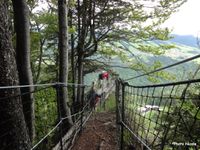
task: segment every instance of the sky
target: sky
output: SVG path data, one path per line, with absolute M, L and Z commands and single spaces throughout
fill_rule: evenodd
M 200 21 L 199 17 L 200 11 L 200 0 L 189 0 L 179 8 L 179 11 L 173 14 L 172 15 L 169 20 L 166 21 L 164 25 L 165 26 L 173 29 L 173 34 L 186 35 L 193 35 L 195 36 L 200 35 Z
M 197 35 L 199 38 L 200 34 L 200 0 L 188 0 L 187 2 L 182 5 L 179 9 L 179 11 L 171 15 L 171 17 L 164 23 L 163 27 L 168 27 L 171 29 L 173 29 L 173 34 L 184 35 L 192 35 L 196 37 Z M 41 3 L 40 8 L 41 9 L 42 5 L 45 9 L 46 5 L 43 3 Z

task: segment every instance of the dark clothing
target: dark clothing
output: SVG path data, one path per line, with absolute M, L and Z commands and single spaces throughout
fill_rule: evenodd
M 102 80 L 103 78 L 102 74 L 99 74 L 99 80 Z
M 94 90 L 93 93 L 92 92 L 89 99 L 90 103 L 90 107 L 95 109 L 95 108 L 101 97 L 101 95 L 97 94 Z

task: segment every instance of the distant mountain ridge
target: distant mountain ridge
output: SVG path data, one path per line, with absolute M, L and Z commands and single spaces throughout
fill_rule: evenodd
M 191 35 L 182 35 L 172 34 L 173 38 L 168 41 L 176 43 L 179 44 L 181 44 L 193 47 L 197 47 L 196 48 L 198 47 L 197 42 L 197 38 L 195 36 Z

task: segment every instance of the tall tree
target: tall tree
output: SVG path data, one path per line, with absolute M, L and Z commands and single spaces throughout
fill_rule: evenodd
M 22 104 L 20 97 L 16 97 L 15 95 L 19 95 L 20 93 L 19 89 L 15 88 L 16 89 L 1 89 L 0 92 L 0 98 L 1 96 L 0 105 L 0 109 L 1 113 L 0 118 L 0 144 L 1 148 L 0 149 L 13 150 L 13 149 L 18 150 L 27 150 L 31 148 L 30 145 L 30 140 L 28 135 L 25 121 L 23 113 Z M 8 2 L 10 1 L 5 0 L 1 0 L 0 3 L 0 73 L 1 71 L 0 78 L 0 86 L 7 86 L 18 85 L 18 81 L 17 68 L 15 58 L 15 52 L 13 48 L 12 47 L 12 42 L 10 28 L 9 20 L 8 13 L 9 15 L 8 8 Z M 2 98 L 6 98 L 7 99 L 2 99 Z
M 14 13 L 14 22 L 16 34 L 16 52 L 17 66 L 19 75 L 19 79 L 20 85 L 31 85 L 33 84 L 31 68 L 30 63 L 30 35 L 29 14 L 29 10 L 28 8 L 25 0 L 12 0 Z M 33 93 L 32 93 L 34 89 L 32 87 L 28 88 L 22 88 L 20 89 L 22 94 L 24 93 L 28 93 L 30 94 L 25 94 L 22 98 L 23 106 L 23 110 L 25 117 L 26 123 L 29 131 L 29 135 L 32 142 L 33 139 L 35 134 L 34 123 L 35 118 L 34 111 Z
M 169 39 L 169 33 L 170 33 L 168 29 L 162 29 L 160 26 L 176 9 L 183 4 L 187 0 L 160 0 L 156 1 L 146 0 L 137 1 L 117 0 L 77 0 L 77 8 L 75 12 L 74 18 L 76 18 L 77 30 L 77 43 L 76 47 L 78 59 L 77 61 L 78 75 L 78 83 L 81 84 L 83 83 L 83 78 L 84 64 L 90 61 L 85 62 L 85 59 L 96 54 L 108 54 L 106 51 L 108 50 L 116 55 L 120 55 L 124 57 L 123 52 L 129 53 L 133 56 L 130 50 L 126 46 L 128 42 L 131 42 L 138 45 L 135 47 L 139 50 L 146 52 L 158 53 L 159 49 L 159 46 L 156 47 L 148 43 L 148 41 L 155 40 L 165 40 Z M 118 43 L 123 42 L 127 42 L 125 46 Z M 164 47 L 163 45 L 160 46 Z
M 66 0 L 58 0 L 58 7 L 59 33 L 59 46 L 58 44 L 59 50 L 59 57 L 60 61 L 59 62 L 59 82 L 67 84 L 68 82 L 68 21 L 67 17 L 68 11 L 68 4 Z M 61 113 L 61 117 L 71 116 L 70 115 L 71 113 L 68 105 L 67 88 L 65 87 L 61 87 L 59 91 L 60 105 Z M 69 117 L 67 121 L 67 124 L 68 128 L 73 124 L 72 119 Z
M 131 42 L 137 45 L 136 49 L 146 52 L 155 53 L 160 53 L 160 49 L 166 49 L 167 46 L 154 46 L 147 41 L 156 40 L 165 40 L 169 39 L 169 30 L 160 28 L 160 25 L 179 7 L 187 0 L 167 0 L 149 1 L 143 0 L 139 1 L 113 0 L 77 0 L 77 15 L 76 19 L 78 31 L 77 45 L 76 50 L 77 48 L 78 64 L 78 83 L 81 84 L 83 83 L 83 77 L 84 65 L 93 64 L 93 68 L 97 68 L 94 59 L 94 55 L 96 54 L 100 57 L 105 58 L 105 55 L 116 55 L 120 56 L 120 58 L 133 61 L 134 54 L 126 46 Z M 126 42 L 126 44 L 120 44 L 120 42 Z M 92 57 L 92 61 L 87 61 Z
M 71 44 L 70 42 L 71 46 L 71 57 L 70 55 L 71 59 L 70 57 L 71 61 L 71 79 L 72 83 L 76 84 L 74 83 L 76 83 L 76 75 L 75 60 L 76 58 L 75 57 L 74 42 L 74 38 L 73 23 L 73 12 L 72 7 L 69 12 L 70 12 L 69 15 L 70 19 L 69 24 L 71 31 L 72 29 L 71 34 Z M 74 86 L 73 84 L 72 91 L 72 99 L 73 109 L 76 107 L 75 105 L 76 103 L 76 89 L 75 84 Z M 73 110 L 72 114 L 74 111 L 75 110 Z

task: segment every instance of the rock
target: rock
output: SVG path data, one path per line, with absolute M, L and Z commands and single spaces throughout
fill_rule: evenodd
M 102 125 L 105 125 L 106 126 L 111 124 L 113 122 L 107 122 Z

